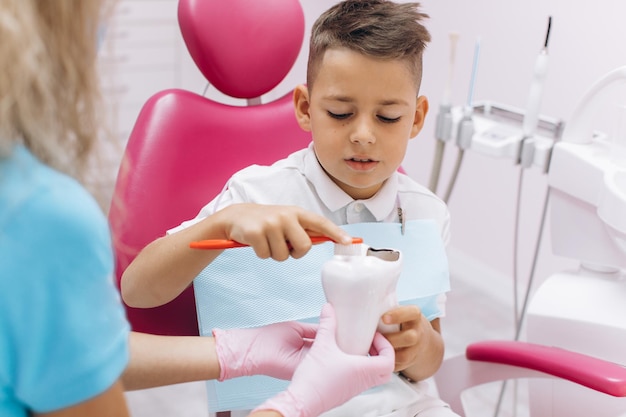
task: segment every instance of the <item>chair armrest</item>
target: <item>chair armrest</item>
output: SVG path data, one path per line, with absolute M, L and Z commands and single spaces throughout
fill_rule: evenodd
M 579 353 L 556 347 L 546 346 L 526 342 L 506 341 L 481 341 L 468 346 L 466 350 L 466 358 L 471 361 L 477 361 L 495 363 L 535 370 L 560 378 L 568 380 L 616 397 L 626 397 L 626 368 L 621 365 Z

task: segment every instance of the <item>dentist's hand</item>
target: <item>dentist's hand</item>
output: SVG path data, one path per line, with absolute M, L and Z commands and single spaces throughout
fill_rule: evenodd
M 390 381 L 394 366 L 394 349 L 381 334 L 376 333 L 372 347 L 372 354 L 378 356 L 364 356 L 347 354 L 340 350 L 335 341 L 336 321 L 334 310 L 330 304 L 326 304 L 322 311 L 317 336 L 309 352 L 294 373 L 292 381 L 286 390 L 269 399 L 254 411 L 275 410 L 287 417 L 315 417 L 322 413 L 340 405 L 356 395 L 372 387 Z
M 226 330 L 214 329 L 213 332 L 220 369 L 219 381 L 225 380 L 241 376 L 264 375 L 287 380 L 291 379 L 294 371 L 308 351 L 316 333 L 317 325 L 294 322 L 283 322 L 255 328 Z

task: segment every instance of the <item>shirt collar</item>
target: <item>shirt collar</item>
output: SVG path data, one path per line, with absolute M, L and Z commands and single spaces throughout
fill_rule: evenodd
M 355 200 L 337 186 L 325 172 L 318 161 L 312 144 L 310 144 L 304 158 L 304 173 L 307 179 L 311 182 L 323 204 L 332 212 L 334 212 L 346 206 L 355 201 Z M 379 191 L 372 198 L 365 200 L 360 200 L 378 221 L 384 220 L 395 208 L 398 191 L 398 175 L 395 171 L 391 177 L 387 179 Z

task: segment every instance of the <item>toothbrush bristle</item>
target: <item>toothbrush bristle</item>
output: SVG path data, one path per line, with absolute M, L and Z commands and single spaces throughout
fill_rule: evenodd
M 334 244 L 334 255 L 357 256 L 363 254 L 362 243 L 358 242 L 359 243 L 354 243 L 345 245 L 341 244 Z

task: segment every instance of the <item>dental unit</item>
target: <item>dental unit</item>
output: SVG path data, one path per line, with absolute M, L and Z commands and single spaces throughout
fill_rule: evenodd
M 554 145 L 548 175 L 551 205 L 551 234 L 554 254 L 580 261 L 578 269 L 559 272 L 549 276 L 534 294 L 527 312 L 527 339 L 570 349 L 621 364 L 626 363 L 626 220 L 626 160 L 623 156 L 626 149 L 626 132 L 619 129 L 613 137 L 593 130 L 594 118 L 604 102 L 607 92 L 626 81 L 626 66 L 610 72 L 596 82 L 581 99 L 560 141 Z M 626 410 L 626 400 L 600 397 L 594 392 L 586 392 L 576 387 L 563 384 L 547 384 L 543 382 L 533 382 L 530 392 L 535 415 L 539 415 L 546 403 L 554 398 L 577 398 L 575 405 L 577 415 L 615 415 Z M 559 413 L 573 413 L 571 402 L 565 401 Z
M 544 45 L 536 59 L 526 109 L 489 101 L 470 103 L 471 113 L 466 106 L 447 106 L 445 115 L 441 113 L 436 128 L 437 143 L 442 140 L 440 120 L 450 120 L 450 140 L 456 141 L 460 151 L 470 150 L 490 157 L 510 159 L 520 170 L 520 191 L 523 172 L 533 167 L 547 176 L 548 185 L 530 275 L 522 305 L 518 306 L 516 292 L 514 306 L 516 318 L 514 339 L 560 347 L 621 364 L 626 364 L 626 208 L 626 111 L 621 107 L 619 127 L 613 135 L 594 129 L 597 114 L 601 111 L 606 114 L 608 94 L 621 84 L 626 84 L 626 67 L 620 67 L 608 73 L 595 82 L 581 99 L 567 123 L 541 114 L 540 107 L 548 64 L 547 44 L 552 22 L 550 17 Z M 593 416 L 617 415 L 626 409 L 626 399 L 610 398 L 575 385 L 553 380 L 533 380 L 528 382 L 530 416 L 558 415 Z M 532 291 L 534 274 L 545 225 L 549 220 L 553 254 L 579 262 L 578 268 L 558 272 L 548 276 L 536 290 Z M 469 139 L 461 137 L 462 125 L 472 121 L 473 131 Z M 448 190 L 452 189 L 456 177 L 454 172 Z M 441 160 L 434 160 L 433 167 L 440 168 Z M 496 411 L 497 417 L 501 401 L 500 397 Z M 517 234 L 514 248 L 517 253 Z M 440 174 L 433 169 L 432 176 Z M 517 258 L 513 259 L 515 272 Z

